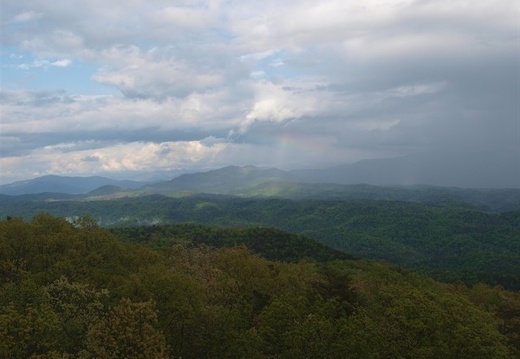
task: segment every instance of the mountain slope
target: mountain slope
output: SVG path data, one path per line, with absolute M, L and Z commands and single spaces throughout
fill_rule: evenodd
M 264 169 L 252 166 L 231 166 L 211 171 L 182 175 L 171 180 L 146 186 L 136 191 L 141 193 L 170 195 L 182 193 L 201 193 L 225 195 L 232 195 L 244 197 L 274 197 L 296 199 L 358 199 L 391 200 L 426 203 L 437 205 L 453 205 L 473 208 L 482 210 L 499 211 L 514 210 L 520 208 L 520 188 L 497 188 L 491 189 L 443 187 L 425 185 L 389 186 L 362 184 L 347 184 L 347 182 L 355 182 L 356 171 L 351 171 L 351 167 L 340 167 L 321 170 L 293 171 L 289 172 L 274 168 Z
M 246 190 L 264 183 L 284 181 L 296 181 L 297 177 L 287 172 L 274 168 L 266 169 L 262 169 L 252 166 L 246 166 L 242 167 L 236 166 L 229 166 L 219 169 L 210 171 L 191 174 L 185 174 L 168 181 L 144 187 L 143 190 L 151 193 L 170 194 L 182 191 L 191 191 L 200 193 L 229 194 L 237 195 Z
M 410 202 L 416 202 L 439 206 L 456 206 L 488 211 L 507 211 L 520 209 L 520 189 L 470 189 L 428 186 L 379 186 L 363 184 L 309 183 L 281 182 L 267 182 L 240 192 L 243 197 L 275 197 L 299 200 L 309 199 L 358 200 L 363 199 Z
M 269 260 L 292 262 L 296 263 L 306 258 L 321 262 L 354 259 L 354 257 L 344 252 L 333 249 L 309 238 L 269 227 L 222 227 L 188 224 L 157 225 L 142 227 L 120 227 L 112 228 L 111 232 L 122 238 L 160 248 L 165 248 L 169 251 L 173 243 L 182 243 L 189 242 L 195 245 L 208 245 L 215 248 L 245 246 L 255 253 Z

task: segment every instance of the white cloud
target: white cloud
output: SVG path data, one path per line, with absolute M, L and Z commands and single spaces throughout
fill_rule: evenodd
M 57 60 L 53 62 L 50 63 L 50 66 L 61 67 L 68 67 L 72 62 L 71 60 L 67 59 L 63 59 L 61 60 Z
M 15 67 L 23 70 L 27 70 L 35 68 L 40 68 L 47 69 L 50 67 L 55 67 L 64 68 L 69 66 L 72 64 L 72 60 L 66 59 L 54 60 L 54 61 L 46 59 L 38 59 L 28 63 L 24 63 L 17 65 L 4 65 L 4 67 Z M 19 60 L 23 59 L 23 57 L 19 56 L 16 58 Z
M 47 146 L 30 154 L 26 159 L 25 165 L 21 168 L 15 157 L 3 157 L 0 161 L 3 176 L 13 175 L 31 177 L 35 171 L 40 175 L 52 173 L 63 175 L 75 175 L 87 173 L 100 173 L 111 174 L 129 171 L 133 172 L 174 169 L 179 167 L 196 166 L 210 158 L 215 156 L 225 148 L 226 143 L 214 143 L 210 144 L 199 141 L 180 141 L 159 143 L 137 142 L 112 145 L 97 149 L 72 151 L 63 151 L 76 145 L 66 143 L 53 146 Z
M 120 70 L 100 72 L 94 76 L 94 80 L 105 85 L 115 86 L 124 94 L 129 97 L 147 97 L 162 98 L 171 96 L 178 97 L 184 97 L 196 91 L 205 91 L 213 89 L 220 85 L 223 85 L 224 76 L 216 71 L 210 71 L 203 73 L 194 68 L 184 61 L 172 59 L 156 60 L 141 58 L 135 58 L 126 66 Z
M 304 82 L 290 82 L 278 85 L 267 81 L 262 81 L 255 84 L 255 100 L 250 111 L 243 120 L 240 125 L 239 133 L 244 133 L 257 121 L 280 123 L 286 121 L 295 120 L 307 115 L 313 115 L 316 110 L 317 104 L 317 97 L 312 87 L 309 88 L 309 84 Z M 316 83 L 311 81 L 310 85 L 315 87 Z M 288 85 L 299 87 L 288 88 Z
M 33 11 L 26 11 L 15 15 L 12 19 L 12 21 L 16 23 L 19 22 L 26 22 L 34 20 L 39 18 L 43 15 L 41 13 L 37 13 Z
M 186 29 L 192 30 L 205 29 L 210 26 L 214 25 L 216 20 L 215 15 L 211 10 L 206 7 L 193 7 L 169 6 L 164 8 L 160 8 L 151 15 L 149 21 L 159 27 L 163 27 L 171 30 Z

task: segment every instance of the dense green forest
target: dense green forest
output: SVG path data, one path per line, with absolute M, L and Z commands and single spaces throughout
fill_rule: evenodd
M 132 227 L 117 227 L 109 230 L 120 238 L 133 242 L 142 243 L 155 248 L 169 249 L 173 241 L 201 245 L 208 245 L 215 248 L 226 247 L 233 247 L 244 245 L 252 251 L 267 259 L 297 262 L 303 259 L 308 258 L 319 261 L 355 259 L 354 257 L 343 252 L 332 249 L 320 243 L 303 236 L 293 234 L 272 228 L 266 227 L 247 227 L 225 228 L 220 227 L 189 224 L 179 224 L 175 225 L 159 225 Z
M 497 358 L 518 358 L 520 348 L 520 294 L 481 284 L 470 286 L 438 283 L 425 275 L 381 262 L 344 258 L 342 254 L 310 242 L 302 237 L 267 228 L 220 228 L 191 225 L 121 229 L 111 231 L 101 228 L 91 217 L 81 217 L 72 222 L 46 214 L 39 214 L 29 220 L 14 218 L 0 221 L 0 358 L 60 359 L 71 358 L 354 358 Z
M 509 290 L 520 290 L 520 211 L 492 212 L 457 206 L 411 202 L 372 200 L 294 200 L 275 198 L 243 198 L 213 195 L 190 196 L 174 198 L 158 195 L 116 199 L 80 201 L 69 199 L 24 200 L 20 198 L 12 197 L 0 207 L 0 215 L 23 216 L 27 219 L 42 210 L 54 215 L 73 218 L 90 215 L 102 226 L 113 227 L 142 225 L 187 223 L 226 226 L 272 227 L 308 237 L 330 247 L 361 258 L 382 260 L 425 273 L 441 281 L 471 285 L 482 282 L 492 285 L 500 285 Z

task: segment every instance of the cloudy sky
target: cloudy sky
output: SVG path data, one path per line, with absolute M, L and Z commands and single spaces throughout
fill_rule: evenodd
M 513 0 L 311 0 L 120 0 L 2 0 L 1 5 L 1 88 L 0 103 L 1 183 L 49 174 L 70 175 L 103 175 L 136 178 L 144 172 L 205 170 L 235 164 L 279 167 L 285 169 L 320 167 L 369 159 L 424 154 L 431 156 L 486 158 L 497 161 L 513 158 L 512 168 L 520 151 L 520 15 L 518 2 Z

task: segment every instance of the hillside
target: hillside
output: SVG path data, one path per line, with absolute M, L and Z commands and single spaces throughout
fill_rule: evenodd
M 275 168 L 266 169 L 262 169 L 252 166 L 246 166 L 242 167 L 236 166 L 229 166 L 227 167 L 210 171 L 191 174 L 185 174 L 168 181 L 147 186 L 141 189 L 147 193 L 172 194 L 177 192 L 190 191 L 200 193 L 227 194 L 237 194 L 241 192 L 265 183 L 285 181 L 295 181 L 298 179 L 289 173 Z
M 311 238 L 329 247 L 362 258 L 383 260 L 409 268 L 423 271 L 442 281 L 455 282 L 464 282 L 470 285 L 481 282 L 516 290 L 520 290 L 520 211 L 497 213 L 461 208 L 457 206 L 435 206 L 411 202 L 352 200 L 292 200 L 276 198 L 242 198 L 212 195 L 189 196 L 176 198 L 157 195 L 103 200 L 77 201 L 70 200 L 24 201 L 1 204 L 0 215 L 27 218 L 41 211 L 64 217 L 75 218 L 88 215 L 96 219 L 101 225 L 109 227 L 193 223 L 234 227 L 238 226 L 273 227 Z
M 335 250 L 311 239 L 272 228 L 264 227 L 252 227 L 232 228 L 214 227 L 190 224 L 179 224 L 175 225 L 155 225 L 143 227 L 120 227 L 111 229 L 111 232 L 121 238 L 159 248 L 169 248 L 172 243 L 180 240 L 184 243 L 191 243 L 195 245 L 206 245 L 216 248 L 226 248 L 240 246 L 245 246 L 253 252 L 269 260 L 279 260 L 293 262 L 298 262 L 305 259 L 310 259 L 320 262 L 353 259 L 354 257 L 343 252 Z
M 520 209 L 520 189 L 471 189 L 425 186 L 400 186 L 386 187 L 363 184 L 356 184 L 348 185 L 332 183 L 305 183 L 283 182 L 267 182 L 235 193 L 242 197 L 265 198 L 265 197 L 284 198 L 299 200 L 309 199 L 324 200 L 376 200 L 399 201 L 417 203 L 423 203 L 438 206 L 456 206 L 487 211 L 507 211 Z
M 274 261 L 253 254 L 245 247 L 216 248 L 191 242 L 186 234 L 196 228 L 198 237 L 211 237 L 218 232 L 229 243 L 247 232 L 196 227 L 177 228 L 159 235 L 169 242 L 168 250 L 147 246 L 140 235 L 135 243 L 132 233 L 123 240 L 98 226 L 92 219 L 84 217 L 72 223 L 42 214 L 27 222 L 16 219 L 0 222 L 0 357 L 15 359 L 60 358 L 150 358 L 163 359 L 234 358 L 331 359 L 388 357 L 410 359 L 456 358 L 461 359 L 487 358 L 504 359 L 518 357 L 520 294 L 478 284 L 472 288 L 441 284 L 425 276 L 380 263 L 352 260 L 286 262 L 282 259 Z M 277 238 L 286 238 L 282 232 L 271 231 L 268 252 L 277 252 Z M 143 233 L 157 234 L 144 226 Z

